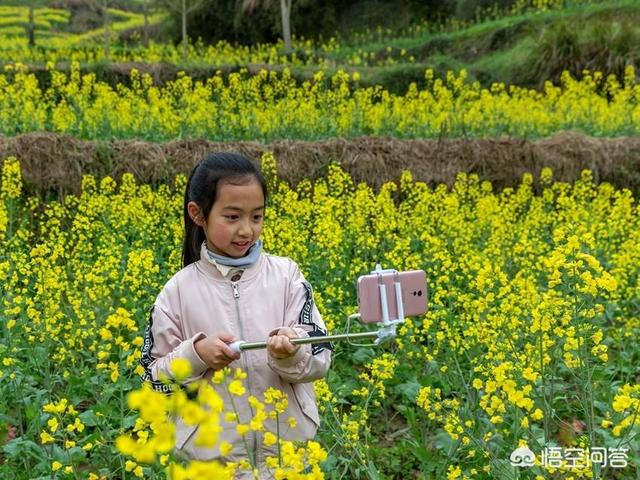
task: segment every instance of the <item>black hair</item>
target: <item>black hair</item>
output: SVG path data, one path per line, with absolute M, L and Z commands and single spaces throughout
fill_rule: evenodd
M 193 169 L 190 175 L 185 189 L 184 202 L 184 220 L 185 232 L 182 256 L 183 268 L 199 260 L 202 242 L 206 240 L 203 228 L 197 225 L 190 216 L 187 207 L 189 202 L 193 201 L 200 207 L 202 215 L 207 218 L 217 198 L 219 181 L 223 179 L 235 185 L 244 185 L 252 181 L 252 177 L 260 183 L 266 202 L 267 196 L 267 185 L 260 170 L 246 157 L 240 154 L 227 152 L 220 152 L 206 155 Z

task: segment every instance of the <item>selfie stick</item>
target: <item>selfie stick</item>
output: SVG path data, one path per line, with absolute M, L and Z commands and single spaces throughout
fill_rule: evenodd
M 337 341 L 375 338 L 376 345 L 386 340 L 396 336 L 396 325 L 404 322 L 404 312 L 402 298 L 402 287 L 398 275 L 398 271 L 394 269 L 382 269 L 378 263 L 375 270 L 370 273 L 378 275 L 378 284 L 380 295 L 383 321 L 382 326 L 379 330 L 370 332 L 352 333 L 308 337 L 289 339 L 293 345 L 324 343 Z M 396 302 L 398 311 L 398 318 L 394 319 L 389 319 L 389 313 L 387 295 L 385 286 L 382 282 L 382 273 L 393 273 L 395 277 L 394 285 L 395 289 Z M 250 343 L 242 340 L 238 340 L 228 345 L 232 350 L 237 353 L 247 350 L 263 349 L 267 347 L 267 342 L 254 342 Z M 349 319 L 361 317 L 359 313 L 348 316 Z

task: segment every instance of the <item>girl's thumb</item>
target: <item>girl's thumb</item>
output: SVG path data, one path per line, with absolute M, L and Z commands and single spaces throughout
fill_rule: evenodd
M 218 334 L 218 338 L 224 342 L 226 343 L 230 343 L 236 340 L 235 336 L 233 334 L 226 332 L 222 332 Z

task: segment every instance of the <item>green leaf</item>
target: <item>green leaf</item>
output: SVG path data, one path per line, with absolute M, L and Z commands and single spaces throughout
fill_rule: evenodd
M 370 479 L 375 480 L 379 479 L 379 474 L 377 468 L 370 459 L 367 465 L 367 472 L 369 476 Z
M 46 457 L 46 455 L 41 446 L 32 441 L 21 438 L 17 438 L 7 443 L 3 446 L 2 451 L 9 457 L 13 459 L 23 456 L 35 457 L 37 459 L 42 459 Z
M 99 421 L 98 418 L 93 411 L 94 410 L 88 410 L 79 414 L 78 416 L 82 422 L 85 426 L 94 426 L 98 425 Z
M 351 357 L 352 361 L 356 364 L 362 365 L 370 362 L 374 358 L 374 354 L 372 348 L 358 348 Z
M 138 417 L 137 413 L 136 415 L 129 415 L 123 418 L 123 426 L 126 428 L 130 428 L 134 427 L 135 424 Z
M 395 390 L 401 395 L 409 402 L 413 404 L 415 402 L 421 387 L 421 386 L 416 380 L 410 380 L 395 387 Z
M 422 464 L 428 465 L 432 464 L 434 459 L 427 448 L 423 446 L 419 446 L 413 450 L 413 452 L 417 458 L 421 461 Z
M 25 412 L 27 420 L 30 423 L 37 417 L 40 412 L 40 409 L 36 407 L 33 403 L 29 403 L 25 408 Z
M 435 439 L 435 443 L 438 449 L 440 449 L 446 452 L 450 451 L 454 443 L 454 442 L 448 434 L 447 432 L 441 431 L 436 435 Z
M 609 410 L 609 406 L 606 403 L 596 400 L 593 403 L 594 407 L 596 408 L 598 412 L 606 412 Z
M 510 461 L 501 459 L 499 460 L 491 460 L 492 473 L 495 478 L 499 478 L 503 480 L 514 480 L 517 476 L 516 467 L 511 465 Z

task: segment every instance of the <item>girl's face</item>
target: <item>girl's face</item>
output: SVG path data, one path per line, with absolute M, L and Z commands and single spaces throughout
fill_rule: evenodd
M 206 220 L 203 220 L 201 210 L 195 202 L 189 202 L 188 211 L 197 224 L 203 227 L 209 249 L 215 253 L 235 258 L 243 257 L 252 245 L 259 239 L 263 226 L 264 205 L 265 201 L 262 189 L 257 180 L 253 179 L 250 183 L 243 185 L 235 185 L 222 180 L 218 182 L 217 197 Z

